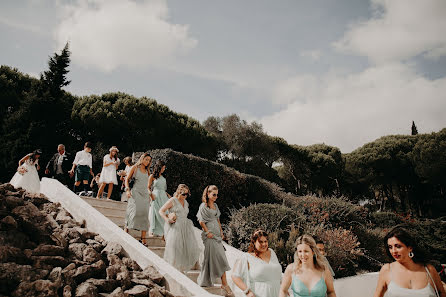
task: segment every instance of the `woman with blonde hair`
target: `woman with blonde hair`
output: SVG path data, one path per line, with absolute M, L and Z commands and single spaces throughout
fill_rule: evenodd
M 190 197 L 190 191 L 187 185 L 181 183 L 172 197 L 160 208 L 159 213 L 161 217 L 165 220 L 165 246 L 164 259 L 174 267 L 183 272 L 190 270 L 198 261 L 200 254 L 200 250 L 194 235 L 194 227 L 192 221 L 187 218 L 189 211 L 189 205 L 185 198 Z
M 150 171 L 149 170 L 152 158 L 148 153 L 144 153 L 139 160 L 131 169 L 125 180 L 126 189 L 125 189 L 128 199 L 125 222 L 125 230 L 127 233 L 129 229 L 141 230 L 141 242 L 146 246 L 146 233 L 149 226 L 149 222 L 148 218 L 150 203 L 148 187 L 148 182 Z M 134 181 L 132 188 L 130 188 L 130 181 L 133 177 Z
M 333 284 L 333 279 L 331 273 L 325 264 L 323 257 L 317 248 L 315 240 L 310 235 L 302 235 L 297 239 L 296 246 L 296 251 L 294 255 L 294 262 L 287 267 L 283 278 L 280 290 L 280 297 L 288 297 L 288 289 L 291 287 L 294 297 L 312 296 L 313 297 L 336 297 Z
M 243 254 L 235 263 L 232 272 L 232 279 L 236 286 L 248 297 L 275 297 L 279 296 L 282 268 L 274 251 L 268 247 L 268 233 L 261 229 L 257 229 L 252 235 L 248 252 Z
M 210 185 L 203 190 L 202 201 L 197 214 L 198 221 L 203 230 L 201 235 L 205 248 L 203 261 L 201 264 L 201 270 L 197 282 L 201 286 L 210 287 L 215 283 L 215 279 L 221 278 L 222 288 L 226 292 L 226 296 L 234 296 L 234 295 L 227 283 L 226 272 L 231 269 L 227 260 L 223 243 L 224 235 L 219 218 L 221 214 L 217 204 L 215 203 L 218 197 L 218 188 L 214 185 Z

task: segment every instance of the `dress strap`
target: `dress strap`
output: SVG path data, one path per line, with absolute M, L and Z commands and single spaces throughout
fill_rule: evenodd
M 435 290 L 436 296 L 439 297 L 440 297 L 438 290 L 434 281 L 430 273 L 428 268 L 426 267 L 428 266 L 424 266 L 428 276 L 432 283 Z
M 393 281 L 393 276 L 391 268 L 391 264 L 389 264 L 390 279 L 390 281 Z

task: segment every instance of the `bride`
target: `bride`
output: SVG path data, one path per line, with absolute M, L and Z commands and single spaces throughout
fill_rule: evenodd
M 38 161 L 42 151 L 38 149 L 23 157 L 19 162 L 19 166 L 16 173 L 11 180 L 10 184 L 17 188 L 21 187 L 22 188 L 29 192 L 39 194 L 40 192 L 40 181 L 39 176 L 37 170 L 41 169 L 40 168 Z

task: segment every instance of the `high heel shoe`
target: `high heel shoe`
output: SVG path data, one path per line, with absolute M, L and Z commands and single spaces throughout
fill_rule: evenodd
M 221 288 L 225 291 L 225 297 L 235 297 L 235 296 L 231 289 L 228 285 L 224 285 L 224 287 L 222 284 Z

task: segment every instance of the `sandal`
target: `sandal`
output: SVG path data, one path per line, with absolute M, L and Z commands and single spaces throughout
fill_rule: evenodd
M 221 288 L 225 291 L 225 297 L 235 297 L 235 296 L 230 287 L 227 285 L 223 286 L 222 284 Z

